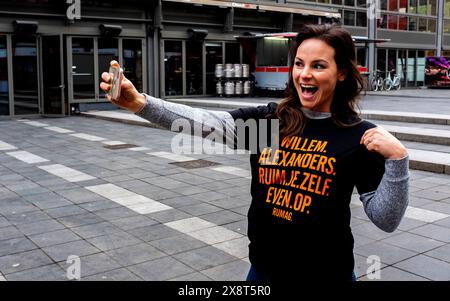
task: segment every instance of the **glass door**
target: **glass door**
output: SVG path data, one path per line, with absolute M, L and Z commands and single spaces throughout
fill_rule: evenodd
M 39 95 L 37 53 L 37 41 L 35 36 L 22 36 L 14 35 L 12 38 L 13 65 L 14 109 L 14 115 L 24 115 L 39 114 Z
M 7 43 L 7 39 L 6 35 L 0 35 L 0 116 L 4 115 L 8 116 L 10 113 L 9 104 L 9 98 L 8 77 L 8 58 Z
M 63 59 L 62 50 L 62 36 L 58 35 L 54 36 L 42 36 L 42 46 L 41 50 L 42 56 L 42 65 L 43 99 L 43 115 L 58 115 L 62 116 L 65 112 L 64 107 L 64 90 L 63 67 L 62 63 Z
M 223 59 L 222 50 L 222 42 L 205 42 L 206 68 L 206 94 L 216 94 L 215 73 L 215 64 L 222 64 Z
M 186 42 L 186 91 L 187 95 L 202 95 L 203 93 L 203 42 L 201 41 L 190 40 Z

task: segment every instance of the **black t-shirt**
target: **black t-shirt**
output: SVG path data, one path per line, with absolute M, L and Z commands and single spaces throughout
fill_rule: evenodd
M 353 238 L 350 226 L 350 202 L 352 193 L 355 186 L 360 194 L 376 190 L 384 173 L 384 160 L 380 155 L 368 151 L 359 141 L 366 130 L 375 126 L 371 122 L 363 121 L 351 127 L 339 127 L 331 118 L 319 119 L 306 119 L 305 129 L 301 135 L 283 139 L 278 147 L 263 147 L 250 155 L 252 177 L 251 188 L 252 201 L 248 214 L 249 259 L 254 267 L 274 280 L 294 280 L 298 279 L 319 280 L 350 280 L 354 268 L 353 249 Z M 278 104 L 271 103 L 266 106 L 240 109 L 230 112 L 235 120 L 262 119 L 272 118 Z

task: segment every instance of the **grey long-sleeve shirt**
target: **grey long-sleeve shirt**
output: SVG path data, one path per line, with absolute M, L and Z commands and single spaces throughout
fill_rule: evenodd
M 398 227 L 408 205 L 409 185 L 409 159 L 407 155 L 405 158 L 395 160 L 389 159 L 385 160 L 385 171 L 378 188 L 374 191 L 363 193 L 360 197 L 367 215 L 374 224 L 381 229 L 387 232 L 392 232 Z M 234 120 L 230 113 L 223 111 L 210 111 L 169 102 L 146 95 L 147 103 L 136 115 L 141 117 L 166 129 L 174 131 L 179 131 L 179 127 L 173 127 L 174 122 L 178 119 L 182 119 L 189 122 L 191 126 L 200 125 L 202 129 L 206 129 L 212 130 L 226 138 L 228 144 L 235 142 L 235 125 Z M 328 118 L 328 114 L 314 114 L 313 112 L 303 111 L 308 118 Z M 203 130 L 201 135 L 204 137 L 208 135 L 209 131 Z

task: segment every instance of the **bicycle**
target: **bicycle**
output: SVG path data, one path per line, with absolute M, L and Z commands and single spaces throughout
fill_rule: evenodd
M 398 90 L 401 88 L 400 79 L 400 78 L 396 73 L 391 79 L 391 72 L 393 72 L 395 70 L 393 69 L 389 71 L 388 70 L 387 75 L 383 82 L 384 89 L 387 91 L 389 91 L 393 89 Z
M 371 85 L 372 91 L 379 91 L 383 90 L 383 78 L 381 77 L 381 73 L 383 73 L 379 70 L 375 70 L 377 71 L 374 71 L 372 80 L 371 81 Z

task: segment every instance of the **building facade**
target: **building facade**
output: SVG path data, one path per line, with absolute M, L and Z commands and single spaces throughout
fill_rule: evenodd
M 0 118 L 40 115 L 49 116 L 62 116 L 70 114 L 77 110 L 91 106 L 101 107 L 105 102 L 105 95 L 99 88 L 101 73 L 107 70 L 110 59 L 117 59 L 124 68 L 125 74 L 139 90 L 158 97 L 185 97 L 211 95 L 215 94 L 214 69 L 217 63 L 254 63 L 235 37 L 255 33 L 294 32 L 304 23 L 340 23 L 354 35 L 390 40 L 382 44 L 357 45 L 358 63 L 363 66 L 368 66 L 370 70 L 395 70 L 400 73 L 406 86 L 423 86 L 423 67 L 425 57 L 435 55 L 450 56 L 450 0 L 380 0 L 374 14 L 372 0 L 324 0 L 296 1 L 284 0 L 262 1 L 240 0 L 229 1 L 223 0 L 130 0 L 126 1 L 112 0 L 99 1 L 89 0 L 0 0 Z

